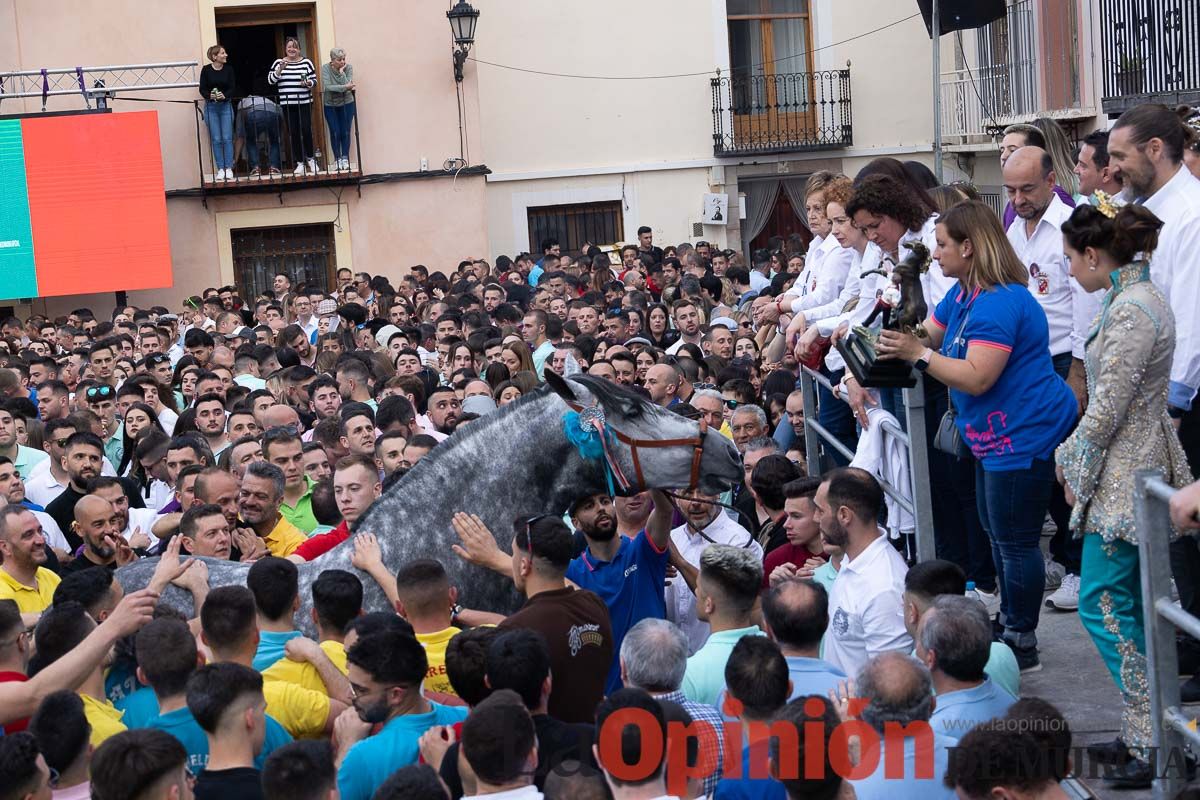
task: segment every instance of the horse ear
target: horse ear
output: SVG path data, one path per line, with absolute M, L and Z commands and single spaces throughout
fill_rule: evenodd
M 567 382 L 560 376 L 551 370 L 547 369 L 543 374 L 545 382 L 551 389 L 555 393 L 567 402 L 578 402 L 578 398 L 573 390 Z

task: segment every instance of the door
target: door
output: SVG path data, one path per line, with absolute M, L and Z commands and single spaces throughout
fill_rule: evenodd
M 735 142 L 760 146 L 804 140 L 815 127 L 815 111 L 811 102 L 814 92 L 812 77 L 811 31 L 808 0 L 727 0 L 727 17 L 729 30 L 731 74 L 730 96 Z

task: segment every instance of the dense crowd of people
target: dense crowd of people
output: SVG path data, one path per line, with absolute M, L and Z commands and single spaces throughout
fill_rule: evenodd
M 1087 139 L 1077 155 L 1053 121 L 1006 129 L 1001 151 L 1009 208 L 1001 217 L 962 186 L 940 186 L 922 165 L 879 158 L 853 177 L 816 172 L 805 189 L 810 236 L 774 240 L 750 259 L 702 241 L 658 248 L 648 226 L 613 256 L 590 244 L 568 253 L 552 238 L 533 253 L 394 276 L 337 270 L 335 288 L 276 274 L 271 290 L 244 299 L 235 286 L 207 289 L 175 309 L 122 307 L 101 321 L 92 310 L 0 322 L 0 800 L 242 800 L 404 800 L 430 798 L 810 798 L 1059 797 L 1074 766 L 1070 727 L 1053 705 L 1020 694 L 1021 675 L 1041 668 L 1036 631 L 1043 606 L 1078 612 L 1125 701 L 1121 738 L 1086 749 L 1116 788 L 1149 784 L 1150 715 L 1133 504 L 1133 470 L 1151 466 L 1180 491 L 1172 505 L 1177 532 L 1199 528 L 1195 410 L 1200 360 L 1191 327 L 1198 296 L 1184 259 L 1200 232 L 1200 186 L 1183 162 L 1194 136 L 1170 108 L 1143 105 Z M 439 498 L 405 496 L 405 476 L 465 426 L 486 424 L 547 381 L 583 373 L 611 382 L 620 395 L 702 422 L 707 436 L 728 436 L 742 457 L 744 477 L 723 496 L 677 485 L 626 496 L 588 495 L 497 532 L 467 512 L 452 519 L 460 545 L 388 568 L 375 533 L 356 524 L 386 490 L 411 503 L 458 503 L 454 486 Z M 861 386 L 834 343 L 867 332 L 879 357 L 910 361 L 924 387 L 930 488 L 938 557 L 915 559 L 912 519 L 884 493 L 911 467 L 882 441 L 883 428 L 907 425 L 900 391 Z M 517 612 L 465 607 L 446 567 L 461 560 L 504 576 L 525 599 Z M 1171 551 L 1181 603 L 1196 613 L 1200 553 L 1193 537 L 1180 537 Z M 918 283 L 927 317 L 899 325 L 919 300 L 892 275 L 916 242 L 933 254 Z M 802 365 L 825 377 L 813 413 L 839 447 L 806 436 Z M 297 567 L 342 547 L 355 569 L 325 569 L 308 584 Z M 248 563 L 244 585 L 209 586 L 210 565 Z M 154 558 L 148 587 L 126 593 L 119 569 Z M 1181 670 L 1200 667 L 1200 644 L 1180 640 Z M 368 589 L 387 596 L 387 609 L 363 608 Z M 189 612 L 158 601 L 186 590 Z M 1042 558 L 1042 528 L 1053 529 L 1049 560 Z

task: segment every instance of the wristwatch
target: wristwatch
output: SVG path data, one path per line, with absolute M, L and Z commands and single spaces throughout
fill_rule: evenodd
M 451 619 L 452 623 L 457 621 L 457 618 L 461 615 L 465 608 L 460 604 L 456 603 L 452 606 L 451 613 Z
M 931 348 L 926 348 L 923 352 L 913 364 L 914 368 L 919 371 L 924 372 L 928 368 L 933 352 Z

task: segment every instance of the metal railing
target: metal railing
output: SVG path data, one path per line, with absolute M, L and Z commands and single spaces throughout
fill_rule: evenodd
M 296 106 L 280 106 L 277 94 L 234 98 L 230 100 L 233 118 L 231 137 L 232 164 L 227 175 L 222 178 L 216 144 L 209 128 L 206 101 L 196 99 L 197 154 L 201 176 L 201 189 L 206 192 L 261 190 L 268 191 L 332 183 L 354 183 L 363 175 L 356 98 L 348 129 L 349 145 L 347 160 L 339 165 L 333 150 L 333 131 L 321 135 L 327 119 L 318 114 L 316 101 L 298 110 Z M 299 141 L 293 134 L 293 126 L 303 131 L 301 114 L 308 115 L 309 129 L 306 142 L 302 132 Z M 296 169 L 303 165 L 303 173 Z
M 745 74 L 719 75 L 711 79 L 714 153 L 718 155 L 762 154 L 845 147 L 852 144 L 851 91 L 849 69 L 807 73 Z
M 1155 771 L 1153 797 L 1157 800 L 1173 799 L 1187 783 L 1183 755 L 1185 743 L 1200 749 L 1200 737 L 1194 720 L 1182 711 L 1176 631 L 1180 630 L 1200 639 L 1200 621 L 1172 601 L 1170 556 L 1169 551 L 1171 527 L 1169 503 L 1176 490 L 1164 482 L 1157 470 L 1141 470 L 1137 473 L 1134 503 L 1138 534 L 1138 549 L 1145 632 L 1146 656 L 1151 706 L 1152 747 L 1149 760 Z
M 1083 109 L 1082 74 L 1084 69 L 1082 41 L 1086 40 L 1075 3 L 1061 3 L 1056 0 L 1018 0 L 1009 4 L 1005 17 L 974 31 L 974 49 L 968 54 L 961 31 L 953 34 L 959 67 L 941 75 L 942 130 L 945 136 L 958 138 L 964 143 L 990 136 L 996 128 L 1030 119 L 1040 114 L 1058 115 Z
M 931 559 L 936 556 L 931 498 L 929 488 L 929 470 L 924 411 L 925 401 L 922 382 L 918 381 L 913 388 L 903 390 L 907 431 L 889 421 L 882 422 L 883 434 L 901 442 L 908 451 L 910 487 L 896 487 L 884 480 L 879 480 L 883 492 L 913 516 L 915 523 L 916 561 Z M 821 445 L 825 444 L 850 462 L 856 455 L 818 422 L 817 384 L 821 385 L 832 392 L 834 387 L 824 375 L 807 367 L 801 366 L 801 387 L 804 416 L 806 457 L 810 473 L 821 464 Z
M 1151 99 L 1173 105 L 1182 103 L 1193 104 L 1200 99 L 1200 6 L 1193 0 L 1099 0 L 1102 38 L 1101 55 L 1103 67 L 1102 93 L 1105 112 L 1115 113 Z
M 0 72 L 0 101 L 12 98 L 42 98 L 41 110 L 45 112 L 48 97 L 78 95 L 82 96 L 88 108 L 92 108 L 92 101 L 98 97 L 134 91 L 194 88 L 198 86 L 196 75 L 198 61 L 182 61 L 145 64 L 45 69 L 9 72 Z

